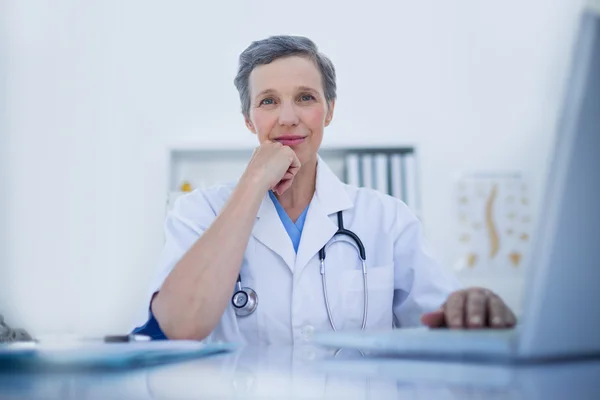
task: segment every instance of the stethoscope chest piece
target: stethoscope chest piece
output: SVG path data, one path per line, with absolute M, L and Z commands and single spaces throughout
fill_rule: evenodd
M 232 298 L 232 303 L 235 312 L 237 316 L 245 316 L 249 315 L 254 312 L 257 307 L 258 303 L 258 297 L 256 293 L 253 289 L 246 287 L 240 289 L 235 292 Z
M 366 327 L 368 306 L 368 291 L 365 247 L 359 237 L 353 232 L 344 228 L 342 211 L 337 212 L 338 222 L 338 231 L 333 235 L 344 235 L 349 237 L 354 242 L 362 264 L 363 288 L 363 318 L 361 328 L 363 331 Z M 236 289 L 231 300 L 232 305 L 236 315 L 240 317 L 247 316 L 253 313 L 257 307 L 258 303 L 258 297 L 255 291 L 248 287 L 242 287 L 241 278 L 241 274 L 238 274 L 236 285 Z M 319 252 L 320 266 L 320 271 L 322 278 L 323 293 L 328 317 L 332 328 L 335 332 L 336 328 L 333 319 L 327 294 L 325 263 L 326 253 L 324 245 Z

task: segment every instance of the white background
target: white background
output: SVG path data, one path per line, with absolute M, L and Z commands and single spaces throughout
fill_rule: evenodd
M 7 198 L 5 190 L 7 187 L 8 177 L 7 179 L 8 169 L 7 146 L 8 142 L 6 114 L 7 97 L 6 84 L 7 79 L 6 68 L 7 64 L 4 57 L 7 52 L 6 46 L 7 42 L 6 15 L 6 5 L 4 1 L 0 1 L 0 279 L 6 276 L 7 263 L 7 233 L 8 225 L 5 221 L 7 220 L 8 212 L 6 202 Z M 7 300 L 5 288 L 7 283 L 0 283 L 0 305 L 5 304 Z
M 162 222 L 167 184 L 167 150 L 170 145 L 218 146 L 254 146 L 255 138 L 245 130 L 233 81 L 239 53 L 253 40 L 273 34 L 300 34 L 312 38 L 333 61 L 338 71 L 339 98 L 333 123 L 326 132 L 325 145 L 416 145 L 418 150 L 422 212 L 427 236 L 443 264 L 450 268 L 456 257 L 454 179 L 463 171 L 524 171 L 534 185 L 534 205 L 539 203 L 582 1 L 567 0 L 445 1 L 327 1 L 277 2 L 236 0 L 222 2 L 134 0 L 79 1 L 5 0 L 6 33 L 0 51 L 0 76 L 6 83 L 6 111 L 0 113 L 1 166 L 10 173 L 1 182 L 1 227 L 7 234 L 0 287 L 6 299 L 0 310 L 35 334 L 68 332 L 101 334 L 129 330 L 133 315 L 144 309 L 143 298 L 162 244 Z

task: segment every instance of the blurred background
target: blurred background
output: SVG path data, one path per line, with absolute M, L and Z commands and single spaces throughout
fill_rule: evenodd
M 536 222 L 580 11 L 584 0 L 542 0 L 486 2 L 476 0 L 426 1 L 328 1 L 278 2 L 235 0 L 221 2 L 132 0 L 79 1 L 0 0 L 0 311 L 11 324 L 28 329 L 34 335 L 69 333 L 99 334 L 129 331 L 146 306 L 146 294 L 163 241 L 162 226 L 169 192 L 173 191 L 173 150 L 251 149 L 257 141 L 245 128 L 233 82 L 239 53 L 252 42 L 277 33 L 309 36 L 332 60 L 338 73 L 338 98 L 334 120 L 325 133 L 324 148 L 412 148 L 416 157 L 418 208 L 429 244 L 442 264 L 459 275 L 466 284 L 482 284 L 499 291 L 514 308 L 520 306 L 522 267 L 477 271 L 463 262 L 455 185 L 466 174 L 516 174 L 527 181 L 529 213 Z

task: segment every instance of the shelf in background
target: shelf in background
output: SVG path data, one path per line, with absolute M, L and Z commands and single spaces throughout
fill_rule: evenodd
M 416 153 L 413 147 L 338 147 L 334 148 L 321 148 L 319 154 L 337 176 L 344 182 L 361 187 L 370 187 L 400 199 L 406 203 L 416 214 L 420 216 L 417 164 Z M 199 188 L 237 181 L 245 169 L 254 149 L 249 148 L 226 149 L 222 148 L 184 148 L 170 150 L 169 159 L 169 174 L 167 208 L 171 208 L 175 199 L 184 193 L 180 190 L 184 183 L 188 183 L 191 189 Z

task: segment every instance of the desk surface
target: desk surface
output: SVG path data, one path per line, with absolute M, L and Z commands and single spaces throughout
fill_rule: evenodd
M 414 398 L 457 399 L 569 399 L 600 399 L 600 360 L 572 363 L 531 366 L 517 366 L 448 362 L 439 362 L 382 358 L 364 358 L 354 351 L 341 351 L 334 357 L 331 351 L 313 347 L 273 347 L 257 348 L 247 347 L 234 352 L 191 361 L 119 372 L 69 373 L 0 373 L 0 398 L 5 399 L 128 399 L 245 399 L 371 399 Z

